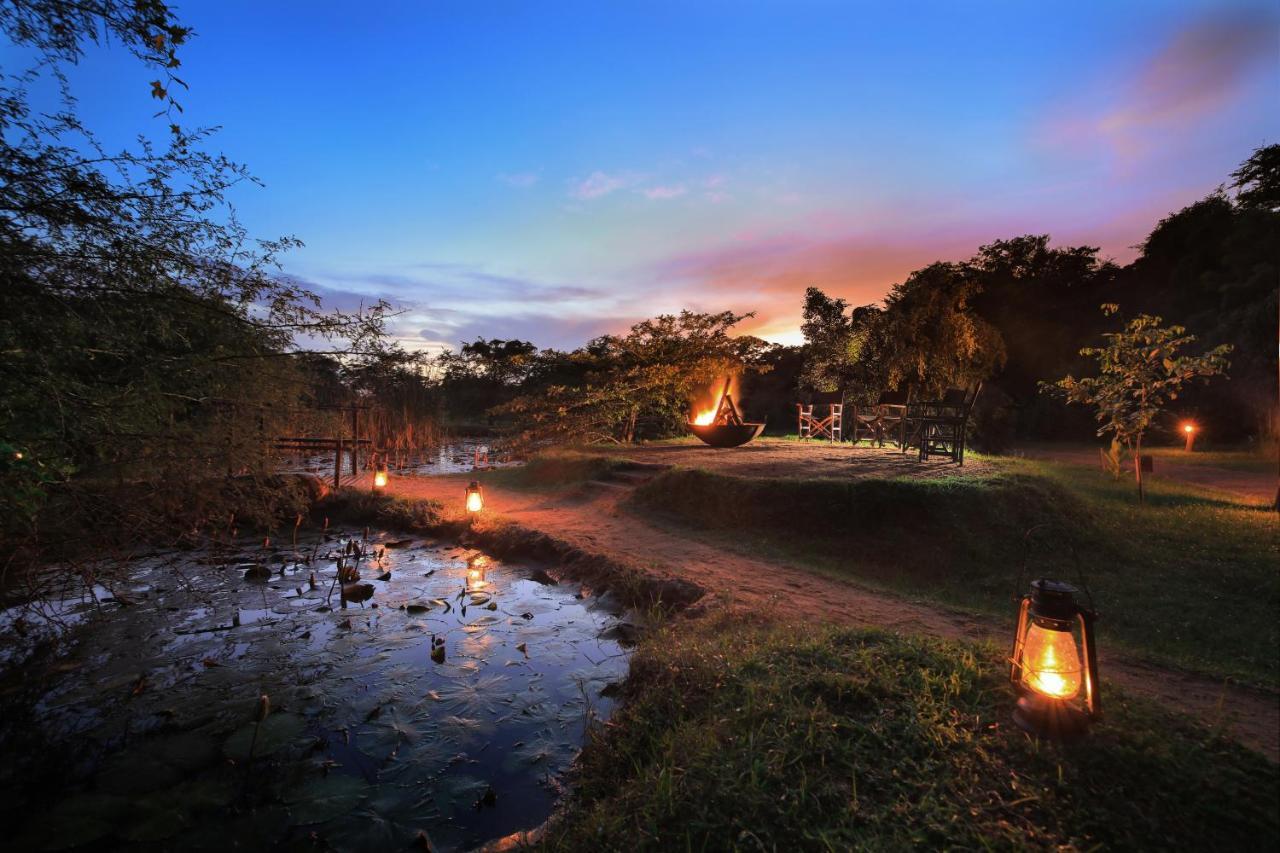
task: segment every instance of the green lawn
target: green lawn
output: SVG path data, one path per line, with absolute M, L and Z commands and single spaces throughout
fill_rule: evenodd
M 1149 849 L 1251 849 L 1280 834 L 1280 771 L 1262 757 L 1150 703 L 1110 691 L 1106 718 L 1079 744 L 1064 746 L 1033 741 L 1009 722 L 1013 696 L 1000 650 L 808 624 L 747 624 L 724 618 L 676 623 L 644 642 L 634 656 L 622 707 L 586 747 L 566 810 L 540 843 L 545 851 L 668 850 Z
M 1217 494 L 1167 481 L 1152 481 L 1147 504 L 1138 505 L 1132 484 L 1085 467 L 1007 459 L 997 474 L 982 478 L 841 482 L 731 478 L 699 471 L 674 470 L 638 489 L 632 505 L 654 520 L 745 552 L 802 565 L 859 583 L 1009 619 L 1012 599 L 1031 577 L 1052 576 L 1075 581 L 1078 561 L 1100 610 L 1099 642 L 1199 671 L 1273 687 L 1280 684 L 1280 636 L 1275 615 L 1280 609 L 1280 528 L 1273 513 L 1228 502 Z
M 1238 445 L 1217 446 L 1200 442 L 1192 453 L 1186 452 L 1183 444 L 1164 446 L 1144 446 L 1143 453 L 1160 459 L 1183 464 L 1208 466 L 1275 475 L 1277 468 L 1277 448 L 1275 442 L 1267 442 L 1261 446 L 1253 447 Z M 1095 443 L 1071 442 L 1022 444 L 1019 448 L 1024 451 L 1081 451 L 1093 465 L 1103 445 Z

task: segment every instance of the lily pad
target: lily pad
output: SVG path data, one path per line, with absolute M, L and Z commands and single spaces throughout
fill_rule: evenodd
M 226 756 L 238 762 L 249 761 L 251 748 L 253 757 L 262 757 L 272 755 L 295 741 L 302 733 L 305 727 L 303 719 L 287 712 L 279 712 L 269 716 L 261 723 L 247 723 L 231 735 L 224 744 L 223 751 Z M 255 730 L 257 734 L 255 743 Z
M 36 829 L 27 837 L 33 848 L 48 850 L 62 850 L 80 846 L 102 838 L 111 833 L 119 822 L 127 815 L 128 801 L 121 797 L 104 794 L 81 794 L 69 798 L 58 804 L 35 825 Z
M 225 853 L 230 850 L 246 850 L 269 849 L 287 832 L 290 824 L 290 816 L 284 808 L 272 806 L 229 820 L 204 822 L 193 831 L 182 836 L 173 847 L 185 851 L 212 851 L 216 853 Z
M 332 774 L 325 777 L 313 779 L 285 796 L 294 823 L 300 825 L 321 823 L 343 815 L 355 808 L 367 795 L 369 787 L 365 782 L 350 776 Z
M 374 594 L 375 589 L 373 585 L 368 583 L 351 583 L 342 585 L 342 596 L 345 600 L 353 602 L 362 602 L 371 598 Z

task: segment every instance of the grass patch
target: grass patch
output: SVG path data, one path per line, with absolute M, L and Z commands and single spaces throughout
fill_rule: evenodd
M 599 454 L 573 451 L 548 451 L 534 456 L 524 466 L 486 471 L 483 481 L 491 481 L 508 488 L 528 490 L 562 487 L 608 476 L 613 471 L 627 466 L 626 460 L 610 458 Z
M 331 494 L 313 508 L 313 518 L 322 517 L 334 523 L 377 526 L 406 531 L 437 532 L 453 520 L 447 516 L 442 502 L 428 499 L 405 499 L 363 489 L 343 489 Z
M 1280 771 L 1265 759 L 1182 717 L 1108 689 L 1108 716 L 1086 740 L 1072 746 L 1037 743 L 1009 722 L 1013 698 L 999 652 L 990 648 L 812 625 L 747 625 L 728 615 L 690 630 L 688 625 L 670 627 L 642 644 L 633 660 L 624 705 L 586 747 L 563 820 L 553 823 L 540 845 L 547 850 L 816 849 L 1246 849 L 1279 832 Z
M 1280 683 L 1280 635 L 1274 615 L 1280 607 L 1280 542 L 1272 513 L 1229 502 L 1197 488 L 1155 480 L 1146 505 L 1138 505 L 1131 484 L 1079 466 L 1013 460 L 992 477 L 850 482 L 736 478 L 700 471 L 674 470 L 639 488 L 633 501 L 656 519 L 695 530 L 723 544 L 901 593 L 1008 618 L 1024 561 L 1028 576 L 1076 577 L 1073 544 L 1101 613 L 1100 640 L 1161 661 L 1271 687 Z M 1028 541 L 1027 531 L 1039 525 L 1038 532 Z

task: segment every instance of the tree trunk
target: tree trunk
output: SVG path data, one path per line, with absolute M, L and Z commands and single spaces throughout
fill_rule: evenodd
M 1142 437 L 1138 434 L 1135 444 L 1135 452 L 1134 459 L 1136 478 L 1140 503 L 1145 501 L 1142 471 Z

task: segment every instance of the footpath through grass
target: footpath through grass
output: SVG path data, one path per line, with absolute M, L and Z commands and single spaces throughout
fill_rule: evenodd
M 1138 504 L 1131 482 L 1078 466 L 1009 459 L 998 474 L 981 478 L 870 480 L 844 482 L 739 478 L 692 470 L 674 470 L 638 489 L 633 504 L 655 519 L 767 559 L 779 559 L 903 594 L 1009 618 L 1021 568 L 1027 568 L 1022 584 L 1041 575 L 1076 580 L 1076 555 L 1101 612 L 1100 642 L 1206 673 L 1274 687 L 1280 684 L 1280 633 L 1275 615 L 1280 609 L 1280 530 L 1274 513 L 1237 504 L 1191 486 L 1155 480 L 1145 505 Z
M 1013 698 L 998 649 L 807 624 L 744 624 L 726 615 L 709 621 L 677 623 L 642 644 L 633 660 L 624 703 L 610 724 L 587 745 L 563 821 L 555 823 L 541 844 L 547 850 L 1094 849 L 1251 849 L 1280 834 L 1280 769 L 1204 727 L 1110 690 L 1106 719 L 1081 743 L 1065 746 L 1033 741 L 1009 722 Z

